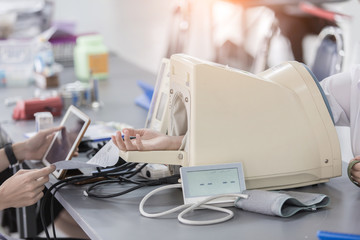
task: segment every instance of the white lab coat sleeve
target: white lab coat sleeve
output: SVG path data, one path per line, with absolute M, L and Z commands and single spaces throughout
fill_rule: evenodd
M 348 72 L 336 74 L 325 79 L 320 83 L 328 100 L 331 109 L 334 117 L 335 125 L 340 126 L 346 126 L 350 127 L 350 133 L 352 149 L 354 156 L 360 155 L 360 86 L 360 65 L 356 65 Z
M 335 125 L 340 126 L 350 126 L 350 91 L 351 81 L 349 73 L 339 73 L 326 78 L 322 81 L 320 83 L 326 96 L 330 106 L 334 119 Z

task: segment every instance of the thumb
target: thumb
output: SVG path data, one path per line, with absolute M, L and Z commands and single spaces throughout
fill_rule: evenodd
M 46 141 L 49 142 L 54 138 L 55 134 L 56 133 L 52 133 L 52 134 L 46 136 Z

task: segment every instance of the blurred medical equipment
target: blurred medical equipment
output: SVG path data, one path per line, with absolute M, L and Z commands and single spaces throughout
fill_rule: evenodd
M 275 191 L 253 190 L 246 190 L 242 193 L 250 196 L 246 199 L 239 199 L 235 202 L 235 206 L 239 208 L 247 211 L 256 212 L 262 214 L 281 217 L 290 217 L 301 211 L 305 211 L 312 212 L 317 210 L 328 206 L 330 202 L 330 197 L 324 194 L 292 191 Z
M 189 167 L 184 167 L 180 168 L 181 178 L 181 184 L 169 185 L 154 190 L 143 198 L 139 206 L 140 213 L 146 217 L 153 218 L 163 216 L 184 209 L 178 216 L 178 220 L 182 223 L 192 225 L 203 225 L 219 223 L 229 220 L 234 216 L 234 212 L 221 207 L 232 207 L 237 199 L 242 198 L 246 199 L 248 196 L 241 193 L 246 189 L 243 171 L 241 163 L 233 163 L 231 164 L 224 164 Z M 156 193 L 170 188 L 182 188 L 184 201 L 184 204 L 160 213 L 147 213 L 144 209 L 144 205 L 149 198 Z M 224 217 L 202 221 L 185 219 L 184 215 L 189 212 L 199 208 L 202 209 L 208 209 L 226 213 L 228 214 Z
M 168 118 L 169 100 L 168 102 L 169 96 L 170 70 L 170 60 L 165 58 L 162 61 L 157 77 L 155 86 L 153 94 L 145 125 L 145 128 L 153 129 L 166 134 L 168 125 Z
M 54 4 L 52 1 L 44 0 L 2 0 L 0 3 L 0 38 L 14 38 L 21 39 L 32 38 L 36 36 L 42 32 L 50 27 L 52 20 L 53 13 L 54 9 Z
M 150 107 L 151 101 L 153 95 L 154 89 L 154 85 L 139 80 L 138 79 L 137 84 L 143 92 L 142 94 L 135 98 L 135 104 L 143 108 L 148 111 Z
M 14 108 L 12 118 L 15 120 L 24 120 L 35 119 L 35 115 L 34 114 L 38 112 L 43 112 L 47 111 L 52 113 L 53 116 L 60 116 L 62 111 L 63 104 L 61 98 L 57 96 L 58 97 L 51 97 L 43 99 L 39 98 L 35 98 L 26 100 L 19 100 Z
M 77 107 L 86 106 L 96 108 L 100 107 L 102 104 L 99 98 L 98 79 L 91 79 L 89 83 L 77 81 L 64 85 L 61 89 L 61 95 L 64 105 L 64 109 L 67 109 L 71 104 Z
M 68 67 L 73 66 L 74 54 L 74 49 L 76 45 L 76 40 L 77 36 L 75 33 L 76 26 L 75 22 L 71 22 L 65 21 L 67 22 L 55 22 L 52 24 L 56 29 L 55 33 L 51 37 L 49 40 L 52 46 L 54 58 L 56 62 L 64 66 L 64 67 Z
M 176 151 L 136 151 L 120 152 L 120 156 L 127 161 L 140 162 L 159 163 L 186 166 L 195 166 L 239 162 L 243 164 L 247 188 L 281 189 L 327 182 L 331 178 L 341 175 L 341 161 L 340 146 L 331 116 L 331 111 L 315 77 L 306 66 L 297 62 L 287 62 L 255 75 L 244 71 L 205 61 L 181 54 L 171 56 L 170 69 L 169 124 L 168 129 L 169 135 L 184 135 L 184 149 Z M 152 113 L 156 115 L 157 108 Z
M 317 78 L 320 81 L 327 77 L 335 74 L 341 72 L 343 68 L 344 50 L 343 35 L 341 29 L 337 27 L 329 26 L 323 29 L 320 33 L 318 39 L 318 45 L 316 51 L 314 60 L 311 69 L 314 74 Z
M 92 78 L 101 79 L 106 79 L 108 76 L 108 58 L 109 52 L 108 48 L 104 45 L 102 36 L 98 35 L 84 35 L 86 36 L 81 36 L 76 39 L 76 45 L 74 49 L 74 63 L 75 71 L 77 78 L 83 81 L 88 81 Z
M 53 126 L 53 115 L 50 113 L 52 112 L 38 112 L 34 114 L 35 118 L 35 128 L 37 132 L 44 129 L 47 129 Z
M 23 87 L 29 85 L 35 78 L 35 80 L 39 87 L 43 88 L 50 87 L 54 87 L 58 86 L 57 74 L 62 71 L 62 66 L 54 62 L 53 54 L 51 45 L 47 40 L 54 32 L 56 28 L 50 28 L 35 37 L 27 39 L 18 39 L 0 40 L 0 68 L 4 73 L 4 82 L 7 87 Z
M 32 77 L 35 57 L 36 53 L 36 40 L 20 40 L 12 39 L 10 40 L 0 40 L 0 68 L 4 73 L 4 82 L 7 87 L 23 87 L 28 85 Z
M 164 216 L 179 211 L 181 211 L 177 218 L 182 223 L 192 225 L 200 225 L 220 223 L 228 220 L 232 218 L 234 212 L 221 207 L 230 207 L 234 206 L 243 210 L 269 215 L 283 217 L 290 217 L 300 211 L 315 211 L 328 205 L 330 201 L 328 195 L 302 192 L 285 191 L 246 190 L 244 176 L 241 163 L 233 163 L 231 164 L 225 164 L 209 165 L 190 167 L 184 167 L 180 168 L 181 178 L 181 184 L 170 185 L 158 188 L 152 191 L 144 197 L 139 206 L 139 210 L 142 215 L 146 217 L 153 218 Z M 153 213 L 149 213 L 144 210 L 145 202 L 156 193 L 171 188 L 182 188 L 184 204 L 162 212 Z M 184 215 L 189 212 L 197 209 L 208 209 L 228 213 L 225 217 L 203 221 L 185 219 Z

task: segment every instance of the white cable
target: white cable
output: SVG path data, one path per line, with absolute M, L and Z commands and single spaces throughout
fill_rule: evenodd
M 229 194 L 213 196 L 207 198 L 195 204 L 186 204 L 167 210 L 163 212 L 155 213 L 148 213 L 144 211 L 144 207 L 145 203 L 150 197 L 156 193 L 166 189 L 177 188 L 181 188 L 181 184 L 175 184 L 173 185 L 169 185 L 162 187 L 156 189 L 152 191 L 145 196 L 140 203 L 139 208 L 140 213 L 144 216 L 151 218 L 160 217 L 165 215 L 170 214 L 185 208 L 187 208 L 178 215 L 178 219 L 181 223 L 191 225 L 206 225 L 224 222 L 232 218 L 234 215 L 233 211 L 223 208 L 204 204 L 210 201 L 220 198 L 229 197 L 237 197 L 247 198 L 249 195 L 239 194 Z M 183 218 L 185 214 L 197 208 L 203 208 L 223 212 L 228 214 L 227 216 L 220 218 L 211 220 L 199 221 L 190 220 Z
M 172 209 L 170 209 L 166 211 L 158 213 L 149 213 L 145 212 L 143 208 L 145 203 L 150 197 L 156 193 L 166 189 L 177 188 L 181 188 L 181 184 L 175 184 L 171 185 L 167 185 L 162 187 L 160 187 L 152 191 L 145 196 L 140 203 L 139 208 L 140 213 L 144 216 L 146 217 L 153 218 L 159 217 L 170 214 L 174 212 L 178 211 L 186 207 L 192 206 L 190 205 L 192 204 L 182 205 L 181 205 Z
M 246 198 L 248 197 L 248 195 L 242 194 L 225 194 L 223 195 L 211 196 L 195 204 L 193 204 L 178 215 L 178 220 L 182 223 L 190 225 L 206 225 L 219 223 L 224 222 L 232 218 L 234 215 L 233 211 L 220 207 L 210 205 L 206 205 L 206 203 L 219 198 L 229 197 Z M 222 212 L 227 213 L 228 215 L 224 217 L 216 219 L 202 221 L 198 221 L 190 220 L 183 218 L 184 215 L 189 212 L 197 208 L 204 208 Z

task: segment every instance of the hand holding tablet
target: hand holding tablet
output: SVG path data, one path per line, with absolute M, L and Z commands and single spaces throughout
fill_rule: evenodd
M 58 132 L 57 132 L 45 154 L 42 160 L 46 167 L 59 161 L 66 160 L 70 160 L 72 157 L 74 152 L 78 146 L 86 130 L 90 123 L 90 118 L 74 106 L 70 106 L 67 111 L 60 124 L 63 128 Z M 66 170 L 60 169 L 53 172 L 54 176 L 60 179 L 65 176 Z

